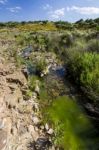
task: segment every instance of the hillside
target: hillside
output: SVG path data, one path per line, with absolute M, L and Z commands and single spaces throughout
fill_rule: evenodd
M 77 21 L 76 23 L 72 23 L 60 21 L 56 22 L 43 21 L 31 22 L 14 22 L 0 23 L 0 150 L 99 150 L 99 75 L 99 18 L 94 20 L 90 19 Z

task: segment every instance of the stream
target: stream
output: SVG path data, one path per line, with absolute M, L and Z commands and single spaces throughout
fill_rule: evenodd
M 65 66 L 58 65 L 60 66 L 55 66 L 57 67 L 53 69 L 53 66 L 50 70 L 50 72 L 47 76 L 45 80 L 46 80 L 46 85 L 48 93 L 54 101 L 55 99 L 55 105 L 60 108 L 57 108 L 50 106 L 52 110 L 53 112 L 54 110 L 54 115 L 57 116 L 57 114 L 63 114 L 62 118 L 64 122 L 69 122 L 69 126 L 71 126 L 71 128 L 69 128 L 67 127 L 67 123 L 62 123 L 65 124 L 65 128 L 64 129 L 67 133 L 65 133 L 66 135 L 69 131 L 69 137 L 67 135 L 67 138 L 71 143 L 71 138 L 74 138 L 78 137 L 79 141 L 77 144 L 75 139 L 75 145 L 78 144 L 79 146 L 81 141 L 81 144 L 83 140 L 83 147 L 82 145 L 75 148 L 72 147 L 73 143 L 72 145 L 69 145 L 70 148 L 68 149 L 73 150 L 99 150 L 99 132 L 97 128 L 96 130 L 97 119 L 93 119 L 92 115 L 88 114 L 88 110 L 86 113 L 86 108 L 87 104 L 82 102 L 84 102 L 87 101 L 83 95 L 82 96 L 81 92 L 78 92 L 78 89 L 69 82 L 68 78 L 66 78 L 66 73 L 67 73 L 64 67 Z M 61 100 L 59 101 L 63 101 L 63 104 L 58 101 L 56 100 L 59 99 Z M 69 97 L 73 103 L 69 100 L 65 97 Z M 82 118 L 79 122 L 79 118 L 82 116 L 83 116 L 83 120 Z M 67 147 L 64 146 L 64 149 L 67 149 L 68 146 Z M 66 114 L 64 118 L 63 119 L 64 114 Z M 66 142 L 66 144 L 68 145 L 68 142 Z M 61 116 L 58 118 L 61 119 Z M 85 122 L 81 121 L 84 120 L 85 120 Z M 66 102 L 64 105 L 64 101 Z M 65 104 L 65 109 L 64 107 Z M 94 122 L 95 120 L 96 122 Z M 70 139 L 70 135 L 71 137 Z M 65 111 L 62 111 L 63 110 Z
M 89 102 L 87 103 L 85 103 L 89 100 L 86 100 L 85 96 L 79 92 L 79 91 L 75 86 L 71 84 L 66 76 L 66 72 L 67 74 L 65 67 L 61 65 L 57 65 L 56 67 L 54 66 L 51 67 L 48 75 L 44 77 L 45 85 L 46 83 L 46 88 L 47 92 L 50 97 L 52 105 L 50 105 L 51 112 L 53 112 L 52 117 L 52 119 L 54 115 L 63 127 L 63 130 L 62 128 L 64 138 L 62 140 L 62 137 L 59 139 L 61 144 L 63 141 L 62 147 L 67 150 L 99 150 L 99 132 L 97 128 L 95 127 L 99 127 L 98 125 L 99 121 L 97 121 L 99 116 L 97 115 L 96 110 L 94 110 L 92 106 Z M 27 49 L 24 50 L 22 54 L 22 57 L 26 58 L 30 56 L 32 51 L 31 47 L 29 47 L 29 51 L 27 53 Z M 27 66 L 29 74 L 36 72 L 31 70 L 32 67 Z M 54 108 L 53 106 L 54 100 L 55 101 Z M 96 112 L 96 116 L 95 114 Z

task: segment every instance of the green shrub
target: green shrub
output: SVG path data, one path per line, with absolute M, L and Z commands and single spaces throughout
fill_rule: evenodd
M 87 50 L 91 52 L 95 52 L 99 53 L 99 40 L 93 39 L 94 40 L 90 40 L 87 47 Z
M 46 69 L 47 65 L 46 61 L 43 59 L 40 60 L 36 62 L 36 68 L 39 75 L 40 73 L 41 75 L 42 71 Z
M 84 52 L 84 53 L 77 52 L 73 52 L 71 57 L 69 57 L 68 64 L 67 62 L 68 66 L 68 67 L 70 71 L 71 76 L 73 77 L 78 85 L 80 85 L 80 87 L 83 87 L 85 93 L 87 93 L 87 96 L 91 98 L 94 101 L 99 101 L 99 73 L 99 54 L 93 53 Z
M 26 99 L 28 99 L 32 97 L 32 91 L 28 89 L 25 94 Z
M 33 76 L 29 76 L 28 82 L 30 90 L 34 91 L 32 90 L 34 90 L 36 85 L 36 81 L 40 79 L 35 75 L 31 75 Z
M 73 42 L 74 42 L 74 38 L 72 34 L 69 33 L 69 34 L 64 35 L 66 34 L 62 35 L 61 39 L 60 44 L 64 45 L 68 46 L 66 47 L 72 46 Z

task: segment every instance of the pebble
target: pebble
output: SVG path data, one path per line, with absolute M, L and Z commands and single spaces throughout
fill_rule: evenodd
M 44 126 L 42 126 L 44 125 L 40 126 L 40 129 L 44 130 Z
M 35 126 L 35 131 L 39 132 L 38 131 L 40 130 L 36 127 Z
M 0 120 L 0 129 L 3 129 L 4 127 L 4 121 L 2 120 Z
M 35 116 L 32 118 L 32 120 L 34 124 L 34 125 L 38 125 L 40 122 L 39 118 Z
M 46 132 L 50 135 L 52 135 L 54 132 L 55 131 L 51 128 Z
M 34 92 L 33 91 L 32 98 L 35 99 L 37 98 L 37 94 Z
M 29 124 L 28 131 L 31 133 L 35 131 L 34 126 L 30 125 Z
M 49 129 L 49 126 L 46 122 L 45 127 L 45 128 L 48 132 Z

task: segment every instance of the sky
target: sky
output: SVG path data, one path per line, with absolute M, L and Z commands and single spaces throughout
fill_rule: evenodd
M 98 18 L 99 16 L 99 0 L 0 0 L 0 22 L 15 21 L 25 21 L 44 20 L 48 20 L 55 21 L 62 20 L 72 22 L 74 22 L 80 19 L 84 19 L 93 18 L 91 19 Z

